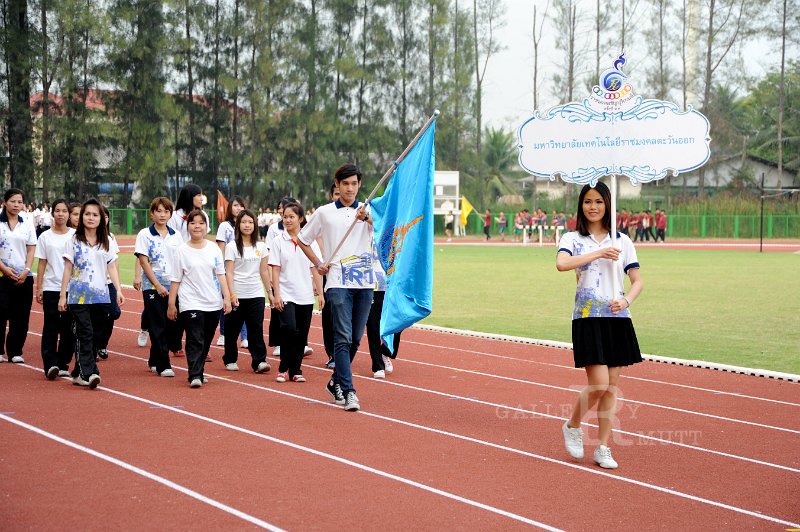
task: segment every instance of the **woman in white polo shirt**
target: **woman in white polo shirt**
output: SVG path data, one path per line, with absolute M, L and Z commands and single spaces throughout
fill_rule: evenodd
M 306 222 L 303 207 L 298 203 L 288 203 L 283 208 L 283 222 L 284 230 L 278 233 L 273 240 L 269 255 L 269 263 L 272 267 L 273 306 L 278 312 L 281 330 L 281 344 L 279 373 L 276 382 L 285 382 L 289 380 L 296 382 L 305 382 L 301 367 L 304 348 L 307 342 L 314 302 L 314 292 L 318 293 L 320 309 L 324 307 L 324 299 L 321 276 L 298 244 L 297 236 Z M 322 255 L 315 241 L 311 246 L 317 256 Z
M 577 230 L 566 234 L 561 239 L 557 256 L 557 270 L 562 271 L 576 270 L 577 284 L 572 325 L 572 335 L 575 367 L 585 368 L 588 385 L 581 393 L 573 409 L 572 417 L 562 426 L 566 449 L 573 458 L 580 459 L 584 455 L 580 424 L 586 413 L 596 405 L 599 429 L 598 434 L 599 445 L 594 454 L 594 462 L 604 468 L 613 469 L 618 466 L 607 445 L 612 431 L 618 383 L 621 368 L 642 361 L 639 347 L 628 309 L 643 288 L 636 251 L 627 235 L 617 233 L 617 248 L 611 247 L 611 199 L 608 187 L 600 181 L 595 188 L 585 185 L 578 198 Z M 628 293 L 624 293 L 624 276 L 627 272 L 632 284 Z M 618 293 L 614 292 L 612 277 L 617 277 Z
M 232 341 L 225 343 L 223 362 L 227 370 L 238 371 L 238 351 L 235 340 L 245 325 L 252 334 L 252 340 L 247 347 L 250 351 L 252 369 L 257 373 L 264 373 L 271 369 L 266 359 L 267 348 L 263 336 L 264 311 L 266 306 L 265 287 L 269 293 L 271 283 L 267 257 L 266 244 L 259 239 L 256 216 L 251 210 L 241 210 L 235 220 L 234 239 L 226 245 L 224 252 L 227 282 L 231 297 L 232 311 L 226 318 L 226 333 Z
M 28 333 L 30 313 L 33 299 L 33 279 L 31 271 L 36 243 L 36 229 L 30 214 L 21 215 L 25 208 L 23 190 L 11 188 L 4 193 L 4 207 L 0 215 L 0 323 L 3 329 L 0 335 L 0 362 L 3 354 L 7 352 L 8 360 L 15 363 L 23 363 L 23 349 Z M 9 325 L 8 336 L 5 336 L 5 323 Z
M 58 199 L 52 204 L 53 225 L 39 236 L 34 257 L 38 258 L 36 300 L 42 305 L 44 317 L 41 342 L 41 354 L 45 373 L 48 379 L 53 380 L 60 376 L 69 376 L 68 366 L 72 359 L 74 350 L 74 336 L 72 330 L 72 319 L 69 312 L 59 312 L 58 303 L 64 267 L 63 251 L 76 230 L 67 226 L 69 219 L 69 205 L 65 199 Z
M 220 308 L 227 314 L 231 311 L 230 297 L 226 280 L 222 253 L 219 247 L 205 238 L 208 231 L 205 215 L 201 210 L 195 209 L 188 214 L 186 219 L 190 240 L 178 247 L 174 256 L 173 269 L 170 276 L 170 287 L 168 305 L 168 319 L 179 320 L 186 333 L 186 344 L 185 348 L 189 372 L 188 380 L 192 388 L 200 388 L 205 381 L 204 374 L 204 364 L 218 323 Z

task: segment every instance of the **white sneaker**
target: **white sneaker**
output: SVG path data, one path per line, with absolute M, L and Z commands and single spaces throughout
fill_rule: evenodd
M 157 374 L 157 368 L 154 366 L 150 366 L 149 369 L 151 373 Z
M 14 363 L 24 363 L 24 360 L 22 356 L 15 356 L 11 358 L 11 362 Z
M 147 344 L 148 337 L 149 335 L 147 330 L 141 330 L 138 335 L 137 340 L 137 345 L 140 347 L 145 347 Z
M 373 377 L 376 379 L 385 379 L 386 375 L 384 370 L 380 370 L 373 373 Z
M 46 376 L 48 380 L 55 380 L 58 376 L 59 372 L 59 368 L 56 366 L 51 366 L 46 372 Z
M 255 371 L 255 373 L 263 373 L 268 372 L 271 368 L 271 367 L 268 362 L 265 361 L 260 363 L 257 367 Z
M 224 346 L 225 344 L 225 339 L 224 335 L 220 335 L 216 343 L 217 346 Z
M 383 361 L 385 366 L 385 370 L 386 374 L 391 374 L 393 371 L 393 366 L 392 359 L 387 356 L 383 355 Z
M 66 377 L 70 375 L 69 371 L 67 370 L 59 370 L 58 375 L 60 377 Z
M 312 355 L 313 353 L 313 348 L 309 347 L 311 346 L 306 345 L 304 348 L 303 356 L 304 358 Z
M 163 377 L 174 377 L 175 375 L 174 371 L 170 368 L 168 368 L 160 373 L 160 376 Z
M 567 451 L 574 459 L 581 459 L 584 457 L 584 453 L 582 436 L 582 432 L 580 428 L 572 428 L 568 426 L 568 420 L 562 427 L 565 445 Z
M 248 348 L 249 344 L 248 340 L 247 339 L 243 339 L 242 341 L 241 339 L 241 348 L 244 349 Z
M 594 462 L 601 467 L 607 469 L 615 469 L 618 467 L 618 463 L 613 459 L 610 448 L 604 445 L 600 445 L 594 452 Z
M 280 357 L 280 346 L 276 346 L 273 350 L 273 354 L 272 352 L 273 357 Z
M 89 382 L 85 380 L 79 375 L 77 376 L 72 378 L 72 381 L 73 385 L 84 386 L 89 386 Z
M 89 378 L 88 382 L 88 386 L 90 389 L 94 389 L 98 387 L 99 386 L 101 382 L 101 378 L 100 376 L 96 374 L 92 374 Z
M 239 368 L 237 363 L 229 363 L 225 365 L 225 369 L 231 371 L 239 371 Z
M 201 379 L 197 378 L 195 379 L 193 379 L 190 383 L 190 388 L 199 388 L 201 387 L 203 383 L 202 383 Z

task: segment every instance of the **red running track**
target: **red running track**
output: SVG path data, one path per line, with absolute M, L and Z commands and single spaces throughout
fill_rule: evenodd
M 594 419 L 585 424 L 587 459 L 575 462 L 564 452 L 560 427 L 585 378 L 571 366 L 569 351 L 419 330 L 405 332 L 395 372 L 384 381 L 372 379 L 367 354 L 360 352 L 353 367 L 363 411 L 352 415 L 331 404 L 323 386 L 327 380 L 317 316 L 309 340 L 317 353 L 305 361 L 308 383 L 275 383 L 273 373 L 254 375 L 242 350 L 242 372 L 224 371 L 220 348 L 212 348 L 214 360 L 206 365 L 211 383 L 196 391 L 187 387 L 184 358 L 173 360 L 177 378 L 161 378 L 146 371 L 147 350 L 136 346 L 141 298 L 126 289 L 127 302 L 112 339 L 110 359 L 100 363 L 104 385 L 94 391 L 44 379 L 38 354 L 41 313 L 35 306 L 24 365 L 0 364 L 0 439 L 5 451 L 0 461 L 3 529 L 57 530 L 71 525 L 86 529 L 199 528 L 362 529 L 517 529 L 534 527 L 563 529 L 616 528 L 620 529 L 725 527 L 786 529 L 800 524 L 800 384 L 649 362 L 636 365 L 624 373 L 613 450 L 621 468 L 609 472 L 592 465 Z

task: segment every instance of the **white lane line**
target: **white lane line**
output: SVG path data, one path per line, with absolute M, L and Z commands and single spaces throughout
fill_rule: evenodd
M 0 419 L 77 450 L 111 463 L 124 469 L 165 486 L 232 515 L 259 527 L 276 532 L 281 532 L 283 529 L 255 517 L 172 481 L 126 462 L 66 439 L 35 426 L 0 413 Z
M 670 445 L 741 461 L 783 470 L 795 473 L 800 473 L 800 469 L 735 454 L 689 444 L 673 440 L 661 438 L 648 434 L 625 431 L 620 429 L 612 428 L 612 433 L 628 436 L 665 445 Z M 354 374 L 353 378 L 373 381 L 382 385 L 395 386 L 433 395 L 441 396 L 453 400 L 460 400 L 477 404 L 543 418 L 564 421 L 568 418 L 546 413 L 503 404 L 480 400 L 474 397 L 462 396 L 387 380 L 377 380 Z M 258 388 L 267 391 L 282 394 L 286 393 L 269 388 L 261 387 L 235 380 L 206 373 L 207 376 Z M 145 358 L 117 351 L 109 350 L 109 353 L 146 362 Z M 304 368 L 330 373 L 329 369 L 307 364 L 303 364 Z M 599 425 L 588 422 L 583 422 L 587 426 L 597 428 Z M 173 364 L 173 368 L 182 371 L 187 371 L 186 369 Z M 250 354 L 239 351 L 240 356 L 247 356 Z M 139 332 L 129 329 L 122 329 L 134 333 Z M 33 335 L 41 336 L 41 334 L 33 332 Z M 289 394 L 292 397 L 304 397 Z M 218 347 L 211 345 L 216 349 L 224 349 Z
M 360 410 L 358 414 L 460 440 L 575 469 L 592 474 L 620 481 L 644 488 L 713 506 L 745 515 L 791 527 L 800 527 L 800 525 L 761 513 L 682 492 L 642 481 L 568 462 L 475 438 Z M 101 386 L 99 389 L 137 401 L 152 405 L 156 405 L 176 413 L 198 419 L 236 431 L 301 450 L 402 482 L 448 497 L 461 500 L 460 496 L 455 495 L 406 479 L 342 458 L 286 441 L 221 421 L 183 410 L 176 409 L 158 402 Z M 316 404 L 339 410 L 338 406 L 308 397 L 263 387 L 229 378 L 205 374 L 219 380 L 254 388 L 301 400 L 307 404 Z M 493 507 L 474 502 L 479 507 L 492 511 Z M 116 354 L 136 359 L 140 357 L 114 352 Z M 26 364 L 19 365 L 38 371 L 42 370 Z M 548 527 L 533 520 L 534 526 Z M 189 371 L 183 368 L 177 368 L 183 371 Z M 460 502 L 470 501 L 468 498 Z M 495 509 L 502 513 L 506 511 Z M 524 520 L 528 519 L 520 516 Z

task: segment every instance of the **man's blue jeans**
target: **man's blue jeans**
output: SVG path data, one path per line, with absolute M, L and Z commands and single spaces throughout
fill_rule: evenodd
M 351 363 L 357 351 L 361 339 L 364 333 L 373 298 L 373 289 L 329 288 L 325 294 L 325 304 L 330 306 L 333 324 L 335 369 L 333 375 L 334 382 L 339 384 L 343 393 L 355 392 L 352 380 Z

